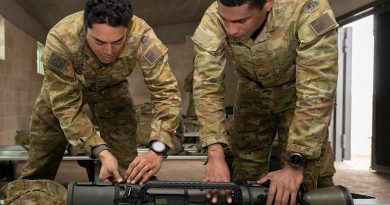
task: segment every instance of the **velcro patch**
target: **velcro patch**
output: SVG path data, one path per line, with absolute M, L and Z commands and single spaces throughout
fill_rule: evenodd
M 150 40 L 150 37 L 148 35 L 144 34 L 141 39 L 141 45 L 144 46 L 148 44 Z
M 67 59 L 64 58 L 60 56 L 53 52 L 50 57 L 48 63 L 49 65 L 58 70 L 62 72 L 63 72 L 66 67 L 68 63 Z
M 199 27 L 195 32 L 193 37 L 192 38 L 192 39 L 196 45 L 200 47 L 209 52 L 215 52 L 219 50 L 217 49 L 220 49 L 224 39 L 218 38 L 215 33 L 211 32 L 210 30 Z
M 330 15 L 329 13 L 324 13 L 324 14 L 316 19 L 310 23 L 309 24 L 317 36 L 321 35 L 330 30 L 334 27 L 337 23 Z
M 316 0 L 308 0 L 310 1 L 306 2 L 303 8 L 304 11 L 307 12 L 313 12 L 319 8 L 320 6 L 320 2 Z
M 156 45 L 146 53 L 144 57 L 145 57 L 145 58 L 151 65 L 155 63 L 163 54 L 159 48 Z
M 210 42 L 212 38 L 212 36 L 206 31 L 202 28 L 198 28 L 200 29 L 197 29 L 195 34 L 197 42 L 203 46 L 207 46 Z

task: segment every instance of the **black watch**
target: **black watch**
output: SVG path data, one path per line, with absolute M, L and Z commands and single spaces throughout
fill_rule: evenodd
M 306 164 L 306 160 L 304 156 L 302 154 L 298 153 L 288 153 L 287 158 L 287 160 L 291 166 L 295 167 L 299 167 L 307 165 Z
M 149 143 L 149 150 L 151 150 L 158 154 L 161 154 L 165 157 L 163 158 L 167 158 L 168 153 L 169 149 L 169 147 L 162 142 L 157 140 L 154 140 Z

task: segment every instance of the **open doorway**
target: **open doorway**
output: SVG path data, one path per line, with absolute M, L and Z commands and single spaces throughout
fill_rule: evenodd
M 350 42 L 351 42 L 351 47 L 349 50 L 351 53 L 349 58 L 351 62 L 349 62 L 351 71 L 346 73 L 351 75 L 350 80 L 350 91 L 349 96 L 350 108 L 346 110 L 350 110 L 350 140 L 346 141 L 351 143 L 347 160 L 351 160 L 356 165 L 369 169 L 371 160 L 372 134 L 372 119 L 373 95 L 374 51 L 374 32 L 373 24 L 374 20 L 372 15 L 371 15 L 346 25 L 342 28 L 351 28 L 348 30 L 352 31 Z

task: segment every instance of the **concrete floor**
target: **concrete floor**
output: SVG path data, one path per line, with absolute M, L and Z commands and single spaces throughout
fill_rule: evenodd
M 336 185 L 342 185 L 348 188 L 351 192 L 365 195 L 372 196 L 378 199 L 386 199 L 390 200 L 390 175 L 381 174 L 374 171 L 369 170 L 369 163 L 368 159 L 360 159 L 356 161 L 352 161 L 336 162 L 335 166 L 337 171 L 334 177 L 334 181 Z M 157 176 L 160 180 L 193 181 L 202 180 L 204 169 L 203 161 L 199 160 L 182 160 L 180 161 L 170 160 L 164 162 L 162 167 Z M 56 178 L 57 181 L 65 185 L 70 181 L 84 181 L 88 180 L 87 175 L 84 168 L 80 167 L 76 162 L 64 161 L 61 165 Z M 23 164 L 19 162 L 17 174 L 19 172 L 22 165 Z
M 390 199 L 390 175 L 388 174 L 379 173 L 370 169 L 370 159 L 366 158 L 360 158 L 351 161 L 337 162 L 335 163 L 336 169 L 336 173 L 334 179 L 335 184 L 345 185 L 352 193 L 356 193 L 365 195 L 372 196 L 379 199 Z

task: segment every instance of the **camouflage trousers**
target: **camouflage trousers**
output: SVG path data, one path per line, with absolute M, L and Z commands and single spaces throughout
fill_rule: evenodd
M 283 85 L 270 88 L 263 88 L 261 84 L 255 82 L 242 76 L 239 76 L 234 109 L 233 132 L 231 138 L 231 145 L 234 155 L 232 181 L 241 185 L 247 181 L 258 180 L 267 174 L 271 150 L 277 132 L 278 134 L 278 141 L 280 148 L 280 156 L 282 167 L 285 161 L 287 142 L 288 144 L 289 129 L 294 116 L 295 104 L 297 99 L 295 87 L 295 82 L 290 82 Z M 318 160 L 308 160 L 304 173 L 304 185 L 309 189 L 313 189 L 317 187 L 317 182 L 321 167 L 321 163 L 325 156 L 328 138 L 326 136 L 322 148 L 322 154 Z
M 135 112 L 128 88 L 128 82 L 124 81 L 116 86 L 112 86 L 97 92 L 83 90 L 83 105 L 89 105 L 92 116 L 92 120 L 99 128 L 100 134 L 109 147 L 110 151 L 117 159 L 122 175 L 127 169 L 130 163 L 137 155 L 136 144 L 136 127 Z M 53 113 L 51 107 L 44 99 L 41 94 L 35 103 L 33 109 L 30 124 L 30 147 L 28 160 L 22 171 L 21 178 L 30 179 L 54 179 L 68 143 L 79 138 L 67 138 L 61 128 L 58 120 Z M 85 152 L 82 148 L 75 147 L 74 154 Z
M 335 159 L 334 156 L 332 148 L 329 141 L 327 144 L 326 150 L 324 155 L 323 160 L 320 167 L 319 175 L 317 187 L 320 188 L 335 186 L 334 182 L 333 181 L 333 176 L 336 171 L 334 164 Z

